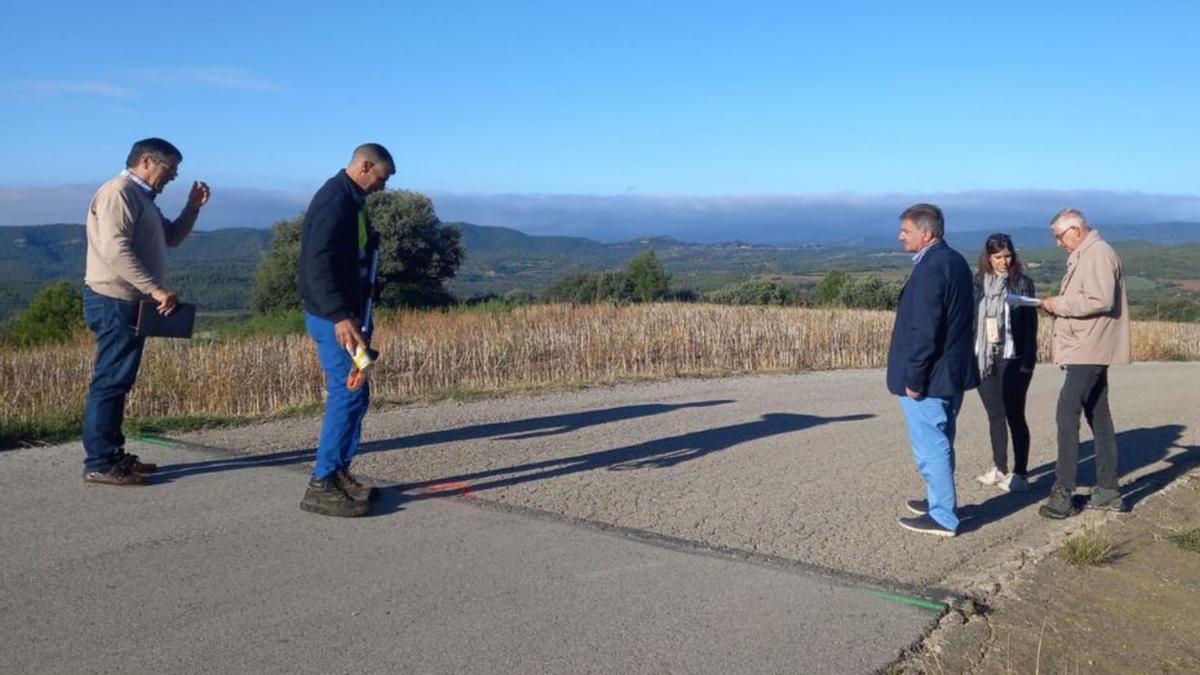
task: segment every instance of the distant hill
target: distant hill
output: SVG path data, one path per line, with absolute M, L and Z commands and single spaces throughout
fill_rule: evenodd
M 642 251 L 652 248 L 674 277 L 675 286 L 704 291 L 749 275 L 808 281 L 834 267 L 850 272 L 880 272 L 895 279 L 904 274 L 909 262 L 893 238 L 848 238 L 837 244 L 766 245 L 741 243 L 695 244 L 661 236 L 614 243 L 604 243 L 581 237 L 533 236 L 508 228 L 481 226 L 468 223 L 446 223 L 459 229 L 468 255 L 451 287 L 460 298 L 504 293 L 512 289 L 539 290 L 569 272 L 617 268 Z M 181 247 L 168 251 L 170 285 L 209 311 L 246 310 L 255 268 L 271 242 L 268 229 L 233 228 L 194 232 Z M 0 321 L 24 307 L 42 286 L 59 278 L 81 281 L 86 250 L 84 227 L 75 223 L 0 228 Z M 1139 226 L 1107 226 L 1100 228 L 1106 237 L 1119 243 L 1129 271 L 1147 278 L 1200 279 L 1200 243 L 1166 248 L 1154 243 L 1200 242 L 1200 223 L 1165 223 Z M 1025 258 L 1039 266 L 1039 275 L 1049 281 L 1066 260 L 1044 228 L 1021 228 L 1010 232 Z M 989 231 L 947 233 L 947 240 L 973 261 Z
M 1192 222 L 1170 222 L 1139 225 L 1095 225 L 1096 229 L 1110 242 L 1137 241 L 1158 244 L 1179 244 L 1200 242 L 1200 223 Z M 1009 230 L 1000 230 L 1009 234 L 1018 248 L 1054 247 L 1056 243 L 1048 227 L 1026 227 Z M 995 231 L 976 230 L 967 232 L 949 234 L 946 239 L 951 240 L 963 250 L 980 250 L 987 236 Z
M 195 231 L 181 247 L 168 249 L 168 269 L 172 287 L 185 297 L 201 299 L 206 310 L 232 310 L 246 307 L 249 287 L 256 266 L 269 245 L 270 231 L 264 229 L 233 228 L 217 231 Z M 24 307 L 38 290 L 51 281 L 64 278 L 81 283 L 86 258 L 86 239 L 84 226 L 75 224 L 55 224 L 36 226 L 0 227 L 0 321 Z

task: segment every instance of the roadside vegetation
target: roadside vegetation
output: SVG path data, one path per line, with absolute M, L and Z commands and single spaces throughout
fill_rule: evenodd
M 466 392 L 478 395 L 664 378 L 882 367 L 893 319 L 891 312 L 837 308 L 671 303 L 534 304 L 488 311 L 470 309 L 397 310 L 381 314 L 374 344 L 383 355 L 371 378 L 375 400 L 397 402 L 458 396 Z M 275 329 L 297 325 L 286 318 L 260 319 L 270 330 L 242 333 L 208 332 L 189 341 L 153 340 L 148 343 L 140 378 L 127 404 L 130 422 L 188 417 L 224 423 L 311 409 L 321 401 L 322 381 L 311 343 L 302 333 Z M 0 387 L 5 401 L 0 413 L 0 445 L 57 440 L 77 434 L 95 346 L 87 331 L 73 333 L 69 341 L 31 346 L 0 345 Z M 1135 322 L 1133 332 L 1136 360 L 1165 360 L 1200 357 L 1200 324 Z M 1048 344 L 1049 321 L 1042 324 L 1042 344 Z
M 1200 527 L 1195 527 L 1188 530 L 1178 532 L 1168 535 L 1168 539 L 1179 548 L 1185 551 L 1196 553 L 1200 553 Z
M 804 253 L 824 260 L 824 273 L 712 275 L 707 258 L 672 273 L 654 248 L 638 250 L 619 267 L 569 272 L 537 291 L 517 289 L 460 300 L 453 296 L 450 285 L 468 256 L 459 227 L 440 223 L 427 196 L 404 190 L 373 194 L 366 205 L 381 236 L 383 294 L 379 299 L 375 345 L 384 355 L 373 376 L 374 400 L 395 402 L 603 384 L 640 379 L 878 367 L 884 364 L 895 302 L 909 264 L 905 256 L 859 259 L 837 255 L 843 267 L 831 267 L 827 249 Z M 305 332 L 296 285 L 302 216 L 275 223 L 269 243 L 251 229 L 231 233 L 246 258 L 219 245 L 217 233 L 197 233 L 193 264 L 181 276 L 190 299 L 211 286 L 225 299 L 200 314 L 194 340 L 151 340 L 127 408 L 129 429 L 173 430 L 239 422 L 315 410 L 322 398 L 321 376 Z M 95 343 L 83 324 L 79 282 L 60 280 L 44 286 L 25 309 L 0 327 L 0 447 L 62 440 L 78 435 Z M 1200 359 L 1200 324 L 1145 321 L 1134 323 L 1136 360 Z M 1200 254 L 1200 246 L 1160 247 L 1134 245 L 1128 248 L 1128 268 L 1136 275 L 1168 274 L 1191 293 L 1187 262 Z M 1191 300 L 1155 295 L 1134 316 L 1193 317 Z M 720 259 L 742 260 L 743 271 L 760 264 L 754 256 L 784 255 L 770 247 L 709 246 Z M 1061 252 L 1028 251 L 1031 272 L 1042 281 L 1061 275 Z M 580 242 L 543 241 L 513 232 L 534 255 L 565 256 L 555 246 L 581 246 Z M 256 259 L 254 280 L 236 289 L 250 301 L 238 305 L 225 275 L 239 273 Z M 1131 281 L 1131 295 L 1163 293 L 1161 285 Z M 1041 322 L 1042 360 L 1049 358 L 1049 321 Z M 677 257 L 678 241 L 650 240 Z M 478 238 L 483 228 L 465 226 Z M 698 272 L 712 278 L 698 285 Z M 1153 263 L 1167 249 L 1175 253 Z
M 1080 567 L 1097 566 L 1111 563 L 1117 558 L 1118 554 L 1116 547 L 1110 536 L 1105 533 L 1093 528 L 1087 528 L 1081 533 L 1066 541 L 1061 550 L 1063 557 L 1071 564 Z

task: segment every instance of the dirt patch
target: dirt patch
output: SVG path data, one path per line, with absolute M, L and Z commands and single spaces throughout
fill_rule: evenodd
M 1200 527 L 1200 469 L 1193 469 L 1160 493 L 1139 503 L 1133 512 L 1108 518 L 1094 530 L 1115 545 L 1112 563 L 1084 568 L 1070 564 L 1059 547 L 1024 569 L 1012 583 L 980 601 L 980 606 L 950 613 L 915 652 L 886 672 L 898 673 L 1169 673 L 1200 672 L 1200 554 L 1179 544 L 1177 535 Z
M 1165 279 L 1164 282 L 1185 291 L 1194 292 L 1200 292 L 1200 279 Z

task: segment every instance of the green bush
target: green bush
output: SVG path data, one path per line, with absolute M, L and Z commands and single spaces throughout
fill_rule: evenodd
M 874 276 L 868 276 L 863 278 L 847 282 L 843 287 L 841 297 L 841 304 L 849 308 L 862 309 L 889 310 L 894 309 L 899 292 L 895 284 L 885 282 Z
M 600 302 L 649 302 L 669 300 L 673 297 L 670 287 L 670 277 L 652 249 L 631 258 L 624 270 L 608 270 L 597 272 L 578 272 L 567 275 L 553 282 L 542 294 L 543 299 L 549 302 L 567 302 L 581 304 Z
M 828 271 L 814 289 L 813 294 L 813 299 L 816 305 L 821 306 L 835 305 L 842 302 L 843 292 L 850 280 L 847 274 L 835 268 Z
M 801 299 L 798 292 L 793 289 L 785 288 L 776 282 L 762 279 L 751 279 L 738 283 L 722 287 L 707 294 L 706 299 L 713 303 L 735 305 L 772 305 L 776 306 L 801 304 Z
M 67 280 L 59 280 L 45 287 L 34 297 L 27 309 L 5 327 L 3 333 L 4 341 L 22 347 L 42 344 L 65 343 L 84 330 L 82 298 L 79 289 Z

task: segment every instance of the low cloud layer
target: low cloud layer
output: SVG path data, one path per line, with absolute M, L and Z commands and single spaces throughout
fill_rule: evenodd
M 1081 208 L 1098 224 L 1138 224 L 1177 221 L 1200 221 L 1200 196 L 1096 191 L 1003 190 L 937 194 L 831 195 L 751 195 L 712 197 L 626 195 L 614 196 L 511 194 L 494 195 L 431 193 L 441 220 L 510 227 L 530 234 L 583 236 L 604 241 L 617 241 L 646 236 L 669 236 L 688 241 L 709 242 L 737 240 L 758 243 L 785 243 L 839 240 L 855 236 L 871 237 L 888 236 L 895 231 L 897 214 L 917 201 L 931 201 L 944 207 L 950 231 L 1044 227 L 1053 213 L 1066 205 Z M 205 229 L 232 227 L 266 227 L 278 219 L 294 216 L 306 207 L 310 193 L 214 187 L 213 201 L 206 207 L 200 226 Z M 67 185 L 47 187 L 0 187 L 0 226 L 83 221 L 95 185 Z M 187 191 L 173 185 L 161 199 L 164 211 L 171 215 L 179 210 Z
M 93 185 L 66 185 L 43 187 L 0 186 L 0 225 L 30 225 L 56 223 L 83 223 L 93 195 L 99 184 Z M 306 208 L 310 195 L 279 191 L 214 187 L 213 199 L 205 207 L 198 225 L 201 229 L 215 229 L 233 227 L 267 227 L 279 219 L 295 216 Z M 181 210 L 187 195 L 187 185 L 171 185 L 158 199 L 160 206 L 167 217 L 173 217 Z
M 1200 220 L 1200 197 L 1189 195 L 1162 195 L 1100 191 L 1060 191 L 1010 190 L 928 194 L 851 195 L 754 195 L 711 197 L 660 196 L 486 195 L 434 194 L 438 215 L 445 220 L 512 227 L 531 234 L 587 236 L 607 242 L 649 235 L 671 236 L 683 240 L 701 242 L 738 240 L 757 243 L 840 240 L 850 236 L 876 236 L 894 233 L 899 212 L 918 201 L 938 203 L 946 213 L 948 229 L 960 231 L 1045 226 L 1054 212 L 1067 205 L 1083 209 L 1095 223 L 1122 224 Z

